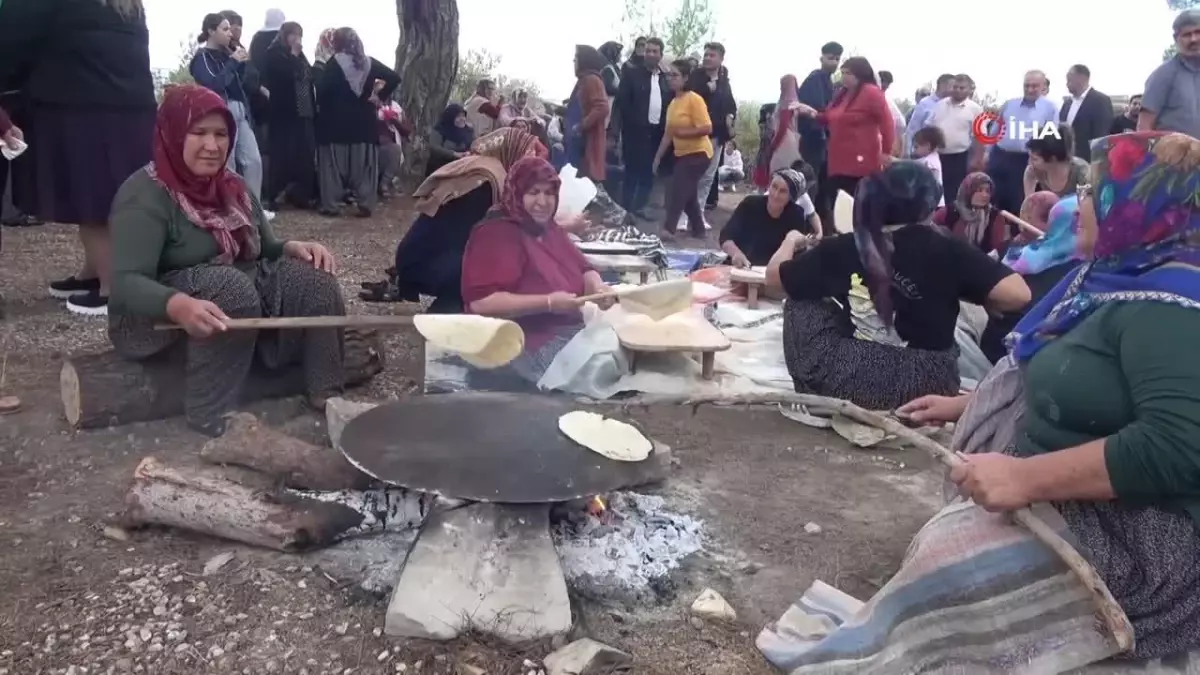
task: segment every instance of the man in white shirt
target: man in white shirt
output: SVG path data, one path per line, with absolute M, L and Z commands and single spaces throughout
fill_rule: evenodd
M 983 161 L 983 146 L 977 143 L 973 135 L 974 120 L 985 112 L 980 105 L 968 97 L 974 86 L 973 80 L 966 74 L 955 75 L 954 83 L 949 96 L 937 102 L 930 115 L 928 125 L 938 127 L 943 133 L 944 147 L 939 151 L 943 174 L 944 194 L 953 199 L 961 183 L 972 169 L 981 170 Z
M 736 192 L 737 184 L 745 179 L 744 165 L 742 156 L 734 139 L 726 143 L 722 163 L 718 170 L 719 183 L 732 192 Z

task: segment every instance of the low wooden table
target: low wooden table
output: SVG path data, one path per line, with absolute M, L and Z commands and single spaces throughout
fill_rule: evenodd
M 639 273 L 640 284 L 646 284 L 649 279 L 649 275 L 658 269 L 654 263 L 638 255 L 618 255 L 585 253 L 585 259 L 599 271 L 615 271 L 621 273 L 634 272 Z
M 765 267 L 754 267 L 749 269 L 736 268 L 731 271 L 730 276 L 730 282 L 737 284 L 744 284 L 747 288 L 747 307 L 750 309 L 757 309 L 760 292 L 761 288 L 766 285 Z
M 630 352 L 632 368 L 635 372 L 639 354 L 673 352 L 701 354 L 702 377 L 708 381 L 714 377 L 715 353 L 731 349 L 731 343 L 724 333 L 698 315 L 686 314 L 666 318 L 660 321 L 652 321 L 645 317 L 632 317 L 614 325 L 621 346 Z

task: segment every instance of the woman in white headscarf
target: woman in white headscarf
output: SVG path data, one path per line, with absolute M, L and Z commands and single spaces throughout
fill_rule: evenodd
M 286 18 L 284 12 L 276 7 L 267 10 L 263 28 L 256 32 L 250 43 L 249 52 L 251 62 L 261 74 L 266 71 L 267 50 L 275 40 Z

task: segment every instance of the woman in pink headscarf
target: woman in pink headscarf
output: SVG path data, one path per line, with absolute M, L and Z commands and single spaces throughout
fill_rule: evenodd
M 795 162 L 801 159 L 800 146 L 800 135 L 798 129 L 796 110 L 799 105 L 797 78 L 789 73 L 781 78 L 781 90 L 779 100 L 768 127 L 775 131 L 766 152 L 762 156 L 760 163 L 755 169 L 755 182 L 762 178 L 762 185 L 769 183 L 770 177 L 778 170 L 791 168 Z

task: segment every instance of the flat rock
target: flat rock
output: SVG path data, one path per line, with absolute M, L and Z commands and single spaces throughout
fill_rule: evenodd
M 376 403 L 352 401 L 341 397 L 336 397 L 326 400 L 326 413 L 327 431 L 332 447 L 340 450 L 340 441 L 342 433 L 349 422 L 363 413 L 376 407 Z
M 548 655 L 543 662 L 547 675 L 588 675 L 615 674 L 631 672 L 633 658 L 630 654 L 588 638 L 584 638 L 571 643 Z
M 550 637 L 571 630 L 572 618 L 566 582 L 549 531 L 549 505 L 510 505 L 482 503 L 433 514 L 413 547 L 394 590 L 386 615 L 385 630 L 389 636 L 450 641 L 470 628 L 513 643 Z
M 705 588 L 693 603 L 691 607 L 691 613 L 695 616 L 704 619 L 724 621 L 735 621 L 737 617 L 736 612 L 722 596 L 711 588 Z

